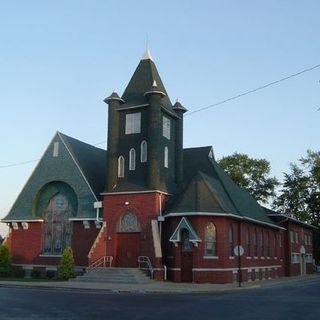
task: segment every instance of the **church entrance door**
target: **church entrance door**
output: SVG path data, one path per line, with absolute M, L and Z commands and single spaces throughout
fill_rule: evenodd
M 190 242 L 189 231 L 186 229 L 182 229 L 181 232 L 181 282 L 192 282 L 193 280 L 193 271 L 192 273 L 193 265 L 193 255 L 192 251 L 193 247 L 192 243 Z
M 117 249 L 116 266 L 119 267 L 134 267 L 134 268 L 138 267 L 138 258 L 140 254 L 140 233 L 131 233 L 125 232 L 127 233 L 117 233 Z

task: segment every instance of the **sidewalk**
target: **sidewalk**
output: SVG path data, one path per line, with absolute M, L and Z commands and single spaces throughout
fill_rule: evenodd
M 242 283 L 240 288 L 238 283 L 228 284 L 204 284 L 184 283 L 162 282 L 154 282 L 146 284 L 124 284 L 102 283 L 67 281 L 34 282 L 30 281 L 26 282 L 20 281 L 0 281 L 0 287 L 15 288 L 38 288 L 44 290 L 62 290 L 71 291 L 73 290 L 86 292 L 105 293 L 182 293 L 208 293 L 221 292 L 233 290 L 238 290 L 253 289 L 305 282 L 306 281 L 320 281 L 320 274 L 309 275 L 296 277 L 287 277 L 276 279 L 252 282 L 246 283 Z

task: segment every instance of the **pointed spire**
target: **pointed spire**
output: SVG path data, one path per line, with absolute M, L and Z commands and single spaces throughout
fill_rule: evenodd
M 156 80 L 154 80 L 152 86 L 153 87 L 157 87 L 157 84 Z
M 180 99 L 177 99 L 175 105 L 174 103 L 173 108 L 176 112 L 180 112 L 179 111 L 183 113 L 187 112 L 187 109 L 184 107 L 182 105 L 179 100 Z
M 149 60 L 153 61 L 153 59 L 150 52 L 149 48 L 147 47 L 145 52 L 141 60 Z

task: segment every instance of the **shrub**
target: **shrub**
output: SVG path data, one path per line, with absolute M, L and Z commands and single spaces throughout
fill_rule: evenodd
M 56 276 L 56 272 L 52 270 L 48 270 L 46 273 L 46 278 L 51 279 L 52 279 Z
M 41 271 L 36 269 L 33 269 L 31 272 L 31 277 L 35 279 L 39 279 L 41 276 Z
M 14 268 L 13 275 L 14 277 L 19 278 L 24 278 L 25 276 L 25 270 L 21 268 L 16 268 L 15 270 Z
M 71 248 L 69 247 L 64 250 L 60 260 L 60 263 L 58 267 L 58 278 L 61 279 L 66 280 L 70 278 L 74 277 L 74 263 L 73 252 Z
M 11 254 L 8 246 L 3 244 L 1 245 L 0 246 L 0 276 L 2 276 L 6 277 L 11 275 Z

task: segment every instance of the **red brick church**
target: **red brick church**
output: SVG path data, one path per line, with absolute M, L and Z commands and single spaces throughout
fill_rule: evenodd
M 193 282 L 228 283 L 239 280 L 248 281 L 312 273 L 312 226 L 269 210 L 261 206 L 244 190 L 238 187 L 215 161 L 212 146 L 183 149 L 183 119 L 186 109 L 178 102 L 172 104 L 148 50 L 140 62 L 121 97 L 115 91 L 104 100 L 108 107 L 108 130 L 107 151 L 95 147 L 60 133 L 56 133 L 34 171 L 6 217 L 1 221 L 11 228 L 5 242 L 11 248 L 14 266 L 26 269 L 55 270 L 64 248 L 72 246 L 77 269 L 83 269 L 93 264 L 115 267 L 137 267 L 142 264 L 148 267 L 157 280 L 167 279 L 178 282 Z

